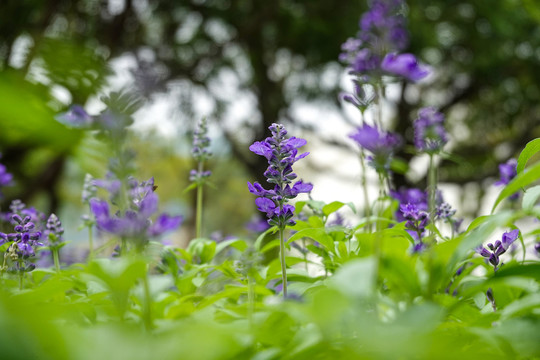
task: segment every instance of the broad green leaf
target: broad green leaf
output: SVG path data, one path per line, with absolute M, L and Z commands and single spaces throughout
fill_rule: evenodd
M 227 247 L 230 246 L 240 251 L 244 251 L 247 247 L 247 245 L 245 241 L 241 239 L 229 239 L 231 240 L 226 240 L 216 245 L 215 253 L 217 254 L 219 253 Z
M 540 185 L 537 185 L 532 187 L 528 189 L 527 190 L 523 196 L 522 204 L 522 208 L 525 210 L 529 210 L 533 208 L 537 201 L 540 196 Z
M 528 143 L 520 154 L 518 159 L 517 168 L 517 172 L 518 174 L 522 172 L 525 168 L 526 165 L 530 158 L 540 151 L 540 138 L 538 138 L 533 140 Z
M 291 236 L 287 242 L 287 244 L 304 237 L 310 238 L 318 242 L 330 250 L 333 250 L 334 246 L 334 242 L 331 236 L 327 234 L 326 229 L 324 228 L 307 228 L 309 229 L 304 229 L 298 232 Z
M 376 269 L 376 262 L 374 258 L 366 258 L 362 259 L 357 259 L 344 264 L 334 275 L 329 281 L 328 286 L 337 290 L 353 298 L 362 298 L 370 296 L 373 292 Z
M 509 196 L 517 192 L 521 189 L 540 179 L 540 163 L 537 163 L 526 171 L 519 173 L 501 192 L 495 202 L 492 208 L 491 212 L 493 213 L 498 204 L 503 200 Z
M 536 308 L 540 308 L 540 293 L 533 293 L 535 294 L 530 294 L 526 296 L 511 303 L 503 309 L 502 313 L 502 317 L 506 318 L 518 315 L 523 315 L 529 311 Z
M 323 206 L 322 210 L 324 215 L 327 216 L 335 212 L 341 208 L 346 205 L 351 208 L 353 212 L 356 212 L 356 209 L 353 203 L 349 202 L 350 203 L 344 203 L 339 201 L 335 201 Z
M 274 226 L 268 229 L 260 235 L 259 236 L 256 240 L 254 244 L 255 249 L 260 250 L 260 248 L 264 239 L 267 235 L 271 233 L 273 234 L 277 232 L 278 231 L 278 227 L 276 226 Z

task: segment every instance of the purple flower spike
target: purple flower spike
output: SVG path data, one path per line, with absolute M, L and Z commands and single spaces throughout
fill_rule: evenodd
M 494 184 L 498 185 L 506 185 L 510 183 L 517 175 L 517 160 L 513 158 L 511 158 L 505 163 L 499 165 L 500 178 L 501 179 Z
M 261 142 L 255 142 L 250 146 L 250 150 L 256 154 L 265 157 L 268 161 L 269 165 L 264 174 L 270 184 L 274 184 L 274 188 L 270 190 L 266 190 L 262 185 L 256 182 L 252 184 L 248 181 L 248 188 L 251 193 L 259 197 L 255 202 L 259 211 L 264 212 L 269 219 L 269 224 L 278 226 L 281 228 L 295 223 L 291 219 L 295 208 L 286 204 L 288 200 L 295 198 L 300 193 L 307 193 L 311 191 L 313 186 L 300 180 L 295 183 L 291 186 L 292 181 L 298 176 L 292 171 L 292 164 L 310 154 L 306 152 L 298 155 L 298 149 L 306 144 L 306 140 L 294 137 L 286 138 L 287 132 L 283 126 L 279 124 L 274 124 L 269 127 L 272 135 Z
M 163 233 L 176 230 L 181 224 L 183 221 L 183 216 L 170 216 L 167 214 L 162 214 L 157 217 L 155 224 L 154 222 L 148 230 L 148 236 L 154 237 L 162 235 Z
M 391 158 L 395 150 L 401 146 L 402 142 L 401 137 L 396 134 L 379 130 L 376 126 L 372 126 L 365 124 L 361 127 L 359 127 L 355 133 L 349 135 L 350 138 L 356 141 L 358 145 L 373 154 L 370 163 L 377 171 L 388 171 L 390 164 Z
M 372 74 L 379 75 L 381 67 L 381 61 L 388 52 L 399 52 L 406 48 L 408 41 L 408 35 L 405 26 L 405 19 L 401 13 L 403 2 L 400 0 L 376 0 L 371 2 L 370 8 L 362 17 L 359 24 L 359 31 L 356 38 L 350 38 L 341 46 L 342 52 L 339 56 L 339 60 L 347 64 L 354 74 L 360 75 L 366 79 Z
M 426 77 L 431 72 L 427 66 L 419 64 L 415 56 L 409 53 L 401 54 L 391 53 L 386 55 L 382 61 L 381 65 L 381 69 L 393 75 L 401 76 L 404 78 L 416 82 Z
M 512 244 L 519 236 L 519 231 L 520 230 L 516 229 L 511 231 L 503 233 L 502 240 L 498 240 L 493 244 L 488 244 L 488 249 L 481 246 L 474 250 L 483 257 L 487 259 L 490 264 L 493 265 L 495 271 L 497 270 L 500 262 L 500 256 L 506 252 Z
M 494 185 L 502 185 L 500 186 L 508 185 L 517 175 L 517 159 L 511 158 L 505 163 L 499 164 L 500 181 L 499 179 Z M 510 200 L 518 200 L 520 193 L 516 192 L 509 197 Z
M 448 136 L 444 127 L 444 115 L 432 107 L 426 107 L 419 110 L 418 115 L 418 119 L 415 120 L 414 125 L 414 138 L 415 146 L 418 151 L 434 154 L 440 152 L 444 146 L 448 141 Z
M 78 105 L 73 105 L 67 112 L 60 114 L 56 116 L 56 120 L 63 124 L 76 128 L 90 128 L 93 123 L 93 118 L 86 112 L 82 106 Z

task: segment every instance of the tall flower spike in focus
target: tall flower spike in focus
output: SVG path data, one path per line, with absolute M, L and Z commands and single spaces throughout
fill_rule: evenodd
M 249 149 L 256 154 L 267 158 L 269 166 L 264 174 L 270 184 L 274 184 L 273 189 L 267 190 L 257 182 L 252 184 L 248 181 L 248 188 L 250 192 L 258 197 L 255 202 L 259 210 L 267 215 L 269 224 L 278 227 L 280 234 L 280 258 L 282 270 L 283 294 L 287 297 L 287 285 L 285 255 L 285 246 L 283 233 L 286 226 L 295 224 L 293 219 L 294 207 L 286 203 L 301 193 L 309 193 L 313 188 L 312 184 L 299 180 L 292 184 L 297 175 L 293 172 L 292 165 L 297 161 L 307 156 L 308 152 L 298 155 L 298 149 L 306 144 L 306 140 L 294 137 L 287 138 L 287 132 L 282 124 L 272 124 L 269 128 L 272 135 L 263 141 L 253 143 Z
M 448 135 L 444 127 L 444 122 L 445 118 L 443 114 L 439 112 L 433 107 L 424 107 L 419 110 L 418 115 L 418 119 L 415 120 L 414 125 L 414 143 L 418 151 L 433 154 L 440 152 L 448 141 Z
M 380 130 L 375 126 L 365 124 L 361 127 L 358 127 L 355 133 L 348 135 L 351 139 L 355 140 L 358 145 L 372 154 L 368 159 L 370 165 L 378 172 L 385 173 L 389 170 L 392 157 L 395 151 L 401 146 L 402 142 L 401 137 L 397 134 Z

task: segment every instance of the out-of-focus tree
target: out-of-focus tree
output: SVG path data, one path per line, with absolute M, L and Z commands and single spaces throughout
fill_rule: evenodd
M 42 119 L 51 122 L 53 112 L 70 102 L 83 103 L 102 88 L 109 70 L 108 63 L 127 55 L 138 64 L 133 76 L 142 96 L 148 96 L 167 89 L 167 84 L 179 83 L 184 113 L 191 114 L 195 102 L 191 92 L 204 93 L 211 100 L 213 121 L 221 122 L 241 97 L 253 106 L 231 125 L 225 124 L 221 127 L 231 146 L 232 151 L 260 182 L 266 164 L 247 152 L 245 145 L 263 137 L 268 126 L 274 121 L 287 121 L 303 127 L 290 108 L 295 100 L 340 106 L 337 99 L 343 67 L 337 63 L 341 43 L 356 33 L 358 20 L 367 5 L 364 1 L 285 0 L 275 1 L 243 0 L 139 1 L 133 0 L 85 1 L 49 0 L 6 0 L 0 6 L 0 62 L 2 79 L 13 76 L 32 89 L 31 93 L 50 109 Z M 534 134 L 538 121 L 539 12 L 540 6 L 530 0 L 471 1 L 409 0 L 407 13 L 411 39 L 408 51 L 417 54 L 436 69 L 432 81 L 418 85 L 401 84 L 401 95 L 396 100 L 395 128 L 411 140 L 411 119 L 420 105 L 437 105 L 448 114 L 448 123 L 455 140 L 453 152 L 468 161 L 458 166 L 449 161 L 443 164 L 441 176 L 444 181 L 462 183 L 479 181 L 496 172 L 496 162 L 515 154 Z M 69 100 L 60 103 L 50 89 L 68 90 Z M 0 125 L 12 121 L 12 115 L 0 109 Z M 8 147 L 5 155 L 8 161 L 15 152 Z M 395 177 L 398 185 L 408 182 L 404 177 Z M 400 156 L 408 160 L 413 156 L 404 152 Z

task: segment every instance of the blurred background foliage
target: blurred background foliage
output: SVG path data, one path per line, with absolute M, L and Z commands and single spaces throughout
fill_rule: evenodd
M 328 121 L 323 117 L 307 123 L 294 110 L 300 104 L 309 104 L 316 109 L 341 113 L 344 122 L 359 123 L 344 115 L 338 97 L 344 83 L 344 68 L 337 61 L 341 43 L 357 33 L 359 16 L 367 8 L 365 1 L 334 2 L 321 0 L 285 0 L 279 1 L 235 0 L 150 1 L 142 0 L 4 0 L 0 5 L 0 149 L 2 161 L 15 176 L 18 185 L 5 191 L 4 207 L 15 197 L 28 203 L 43 201 L 43 210 L 55 210 L 64 202 L 76 202 L 85 172 L 103 177 L 107 156 L 95 139 L 57 123 L 53 117 L 73 103 L 86 105 L 111 88 L 111 80 L 120 59 L 127 59 L 136 65 L 130 71 L 130 87 L 151 103 L 162 94 L 175 92 L 178 105 L 175 120 L 178 136 L 167 141 L 152 133 L 133 139 L 134 148 L 138 149 L 140 178 L 156 177 L 160 192 L 172 200 L 182 199 L 182 212 L 188 214 L 194 202 L 183 192 L 192 165 L 189 155 L 190 134 L 197 117 L 197 96 L 201 95 L 209 105 L 209 119 L 220 132 L 215 157 L 211 165 L 217 189 L 209 189 L 206 201 L 212 202 L 207 231 L 233 232 L 250 217 L 252 206 L 249 196 L 244 196 L 246 179 L 263 180 L 264 160 L 249 153 L 247 146 L 255 140 L 263 138 L 270 124 L 277 121 L 334 146 L 349 149 L 344 139 L 328 138 L 317 123 Z M 393 127 L 412 142 L 411 122 L 420 106 L 436 105 L 446 113 L 453 140 L 452 151 L 460 162 L 444 161 L 440 173 L 442 182 L 476 185 L 481 190 L 483 180 L 497 173 L 497 164 L 517 154 L 527 141 L 538 136 L 540 84 L 540 3 L 532 0 L 467 1 L 408 0 L 408 15 L 411 42 L 408 51 L 417 54 L 436 71 L 429 81 L 416 85 L 400 83 L 393 104 Z M 397 175 L 396 185 L 413 185 L 407 177 Z M 399 157 L 410 161 L 414 156 L 405 151 Z

